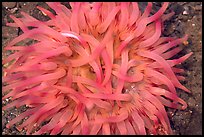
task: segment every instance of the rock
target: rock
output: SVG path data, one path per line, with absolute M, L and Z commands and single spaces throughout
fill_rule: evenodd
M 195 107 L 196 102 L 195 101 L 193 98 L 190 98 L 189 97 L 188 102 L 189 107 Z
M 7 9 L 11 9 L 15 7 L 16 7 L 17 3 L 18 2 L 2 2 L 2 5 Z

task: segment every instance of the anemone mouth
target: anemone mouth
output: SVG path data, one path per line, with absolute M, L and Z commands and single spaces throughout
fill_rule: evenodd
M 10 17 L 14 20 L 14 23 L 8 23 L 9 26 L 16 27 L 20 27 L 24 33 L 11 41 L 4 49 L 15 52 L 3 60 L 3 64 L 9 64 L 4 70 L 3 82 L 7 84 L 3 88 L 4 93 L 9 92 L 2 98 L 4 99 L 12 96 L 13 102 L 3 107 L 3 110 L 13 107 L 18 107 L 23 105 L 27 105 L 31 108 L 11 121 L 6 127 L 9 127 L 26 117 L 30 117 L 17 129 L 25 128 L 29 135 L 36 126 L 40 126 L 44 121 L 48 121 L 48 123 L 32 134 L 42 134 L 46 133 L 55 134 L 170 134 L 172 133 L 165 107 L 169 107 L 177 109 L 185 109 L 187 105 L 176 93 L 176 87 L 188 92 L 190 91 L 178 82 L 185 78 L 176 74 L 185 71 L 174 66 L 186 60 L 193 53 L 190 53 L 178 59 L 170 59 L 183 49 L 175 46 L 187 41 L 187 35 L 180 39 L 176 39 L 169 37 L 161 37 L 163 22 L 172 16 L 175 13 L 165 14 L 164 13 L 169 3 L 163 3 L 162 7 L 153 15 L 149 17 L 150 12 L 153 4 L 149 2 L 143 14 L 141 13 L 137 3 L 133 2 L 121 3 L 71 3 L 72 10 L 59 3 L 48 2 L 47 4 L 54 10 L 56 15 L 41 7 L 38 7 L 50 20 L 43 22 L 36 19 L 23 12 L 23 18 Z M 32 39 L 38 41 L 28 46 L 16 44 L 27 39 Z

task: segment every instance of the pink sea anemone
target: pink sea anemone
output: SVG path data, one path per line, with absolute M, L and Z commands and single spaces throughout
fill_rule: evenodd
M 172 132 L 165 107 L 180 109 L 184 109 L 188 106 L 182 99 L 177 96 L 176 88 L 189 92 L 179 81 L 185 78 L 179 74 L 185 71 L 175 66 L 187 59 L 192 53 L 186 55 L 177 59 L 170 59 L 183 49 L 177 45 L 187 42 L 187 35 L 182 38 L 162 37 L 163 25 L 164 21 L 170 18 L 175 13 L 163 14 L 168 6 L 168 2 L 164 2 L 161 7 L 154 15 L 150 16 L 150 12 L 153 4 L 149 2 L 143 14 L 139 9 L 137 2 L 96 2 L 92 3 L 84 2 L 83 3 L 75 2 L 70 3 L 71 9 L 70 9 L 58 2 L 49 2 L 47 3 L 55 12 L 55 14 L 41 7 L 36 7 L 50 18 L 48 21 L 42 22 L 23 12 L 22 11 L 23 18 L 10 17 L 14 20 L 14 23 L 8 23 L 9 26 L 22 28 L 23 34 L 12 40 L 4 49 L 14 51 L 14 53 L 3 59 L 4 71 L 3 81 L 6 85 L 3 88 L 3 92 L 7 93 L 2 99 L 10 98 L 14 101 L 3 107 L 3 110 L 13 107 L 19 107 L 25 105 L 29 106 L 29 109 L 10 121 L 6 126 L 8 128 L 27 117 L 28 119 L 18 126 L 18 130 L 25 128 L 28 134 L 42 134 L 46 133 L 53 134 L 171 134 Z M 35 43 L 27 46 L 18 43 L 26 39 L 35 40 Z M 46 120 L 47 124 L 42 125 Z

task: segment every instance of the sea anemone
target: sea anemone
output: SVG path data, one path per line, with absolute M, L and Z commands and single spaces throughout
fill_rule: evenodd
M 138 2 L 96 2 L 92 3 L 86 2 L 70 2 L 71 10 L 59 2 L 48 2 L 47 5 L 55 11 L 53 12 L 41 7 L 37 7 L 45 16 L 49 17 L 49 21 L 41 21 L 34 18 L 23 12 L 21 19 L 10 15 L 14 22 L 7 23 L 8 26 L 15 27 L 19 27 L 23 32 L 22 34 L 11 41 L 4 49 L 4 53 L 9 50 L 12 54 L 3 59 L 3 82 L 5 86 L 3 86 L 4 99 L 11 98 L 12 102 L 2 108 L 5 110 L 12 107 L 19 107 L 25 105 L 30 106 L 27 110 L 9 122 L 5 127 L 9 128 L 23 119 L 27 118 L 22 124 L 17 127 L 18 130 L 26 129 L 27 134 L 129 134 L 172 134 L 172 131 L 165 107 L 180 109 L 184 109 L 188 106 L 185 101 L 178 97 L 176 92 L 176 88 L 189 92 L 178 80 L 184 80 L 184 77 L 180 75 L 184 70 L 175 66 L 187 59 L 193 53 L 190 53 L 177 59 L 171 59 L 183 49 L 178 45 L 187 42 L 187 34 L 183 38 L 165 37 L 161 35 L 164 28 L 164 21 L 170 18 L 175 13 L 163 14 L 168 6 L 168 2 L 164 2 L 161 7 L 154 15 L 150 15 L 153 4 L 149 2 L 143 13 L 139 10 Z M 25 40 L 34 40 L 33 44 L 23 45 L 19 44 Z

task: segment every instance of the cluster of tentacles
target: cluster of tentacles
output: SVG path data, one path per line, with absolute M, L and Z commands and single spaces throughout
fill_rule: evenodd
M 182 99 L 177 96 L 176 88 L 189 92 L 179 81 L 185 78 L 180 75 L 184 70 L 175 66 L 187 59 L 192 53 L 186 55 L 177 59 L 170 59 L 183 49 L 177 45 L 187 41 L 187 36 L 178 39 L 170 37 L 162 37 L 163 25 L 164 21 L 170 18 L 175 13 L 163 14 L 168 6 L 167 2 L 163 3 L 161 8 L 153 15 L 150 15 L 153 3 L 149 3 L 143 13 L 139 9 L 138 3 L 134 2 L 101 2 L 91 3 L 85 2 L 81 3 L 77 2 L 70 3 L 71 9 L 60 3 L 48 2 L 49 7 L 53 9 L 55 13 L 41 7 L 37 7 L 46 16 L 50 18 L 48 21 L 41 21 L 34 18 L 23 12 L 21 19 L 10 15 L 14 22 L 6 24 L 12 27 L 19 27 L 24 33 L 14 39 L 4 48 L 4 52 L 10 50 L 14 53 L 3 59 L 3 65 L 8 67 L 3 68 L 3 83 L 6 84 L 3 88 L 3 92 L 7 93 L 2 99 L 10 98 L 14 101 L 3 107 L 3 110 L 13 107 L 18 107 L 26 105 L 30 108 L 6 124 L 8 128 L 26 118 L 27 118 L 22 124 L 18 126 L 18 130 L 25 128 L 28 134 L 42 134 L 46 133 L 53 134 L 171 134 L 172 132 L 166 111 L 164 106 L 179 109 L 184 109 L 188 106 Z M 34 43 L 26 46 L 19 44 L 26 40 L 35 40 Z

